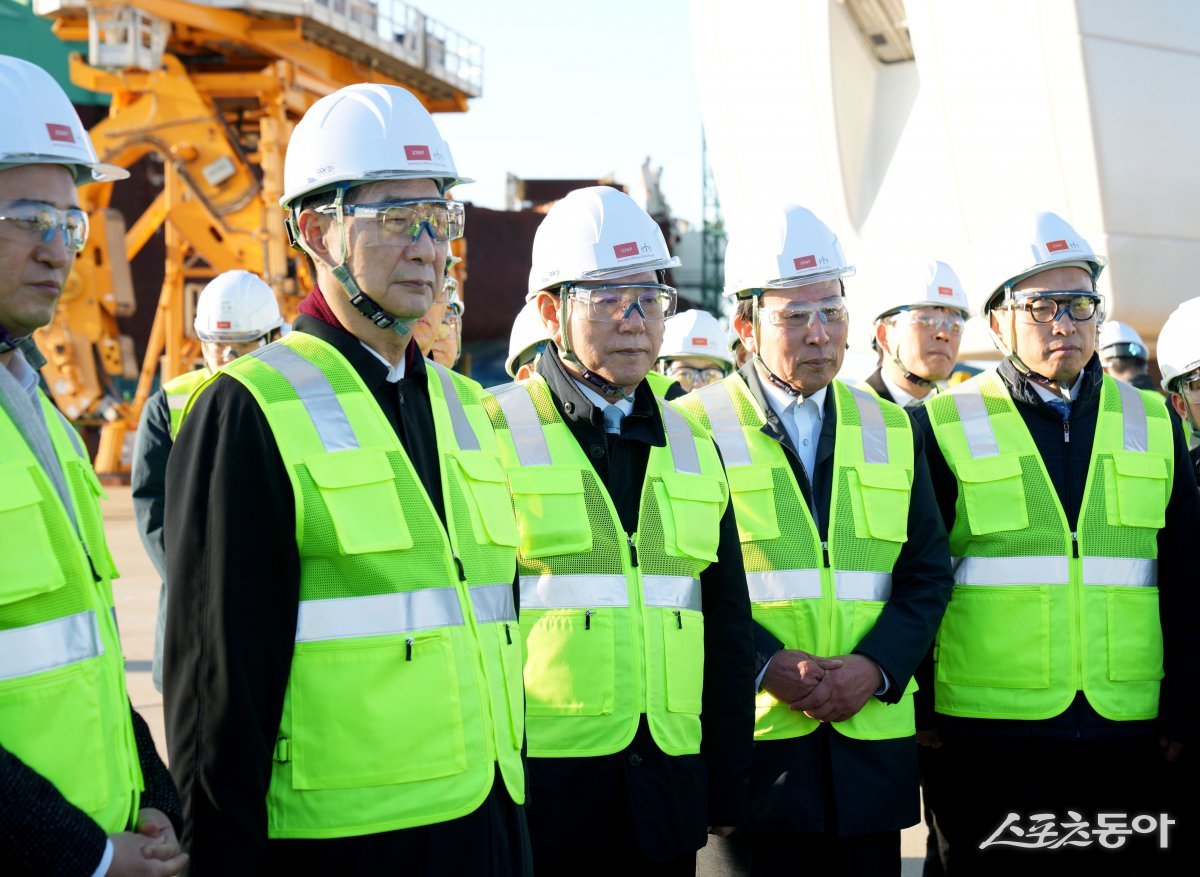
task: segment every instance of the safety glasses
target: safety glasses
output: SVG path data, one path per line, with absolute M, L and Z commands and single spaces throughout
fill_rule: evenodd
M 564 287 L 563 294 L 568 295 L 576 302 L 586 305 L 588 319 L 595 322 L 617 323 L 626 320 L 636 308 L 645 322 L 661 322 L 674 315 L 677 304 L 677 291 L 672 287 L 661 284 L 606 284 L 587 288 L 570 285 Z
M 1064 313 L 1068 313 L 1074 322 L 1085 322 L 1094 318 L 1102 300 L 1100 296 L 1090 291 L 1069 291 L 1047 294 L 1036 294 L 1026 297 L 1018 297 L 1003 306 L 1028 312 L 1032 320 L 1037 323 L 1047 324 L 1057 322 Z
M 816 302 L 793 302 L 783 306 L 760 308 L 759 313 L 772 325 L 790 329 L 810 329 L 818 318 L 823 325 L 845 323 L 849 317 L 845 302 L 839 297 L 833 297 Z
M 725 370 L 717 366 L 698 368 L 678 363 L 671 363 L 666 366 L 665 374 L 673 380 L 677 381 L 685 391 L 689 391 L 707 386 L 721 380 L 725 377 Z
M 465 225 L 465 208 L 462 202 L 439 199 L 412 199 L 359 204 L 355 203 L 340 205 L 342 214 L 361 220 L 375 220 L 368 223 L 364 233 L 373 236 L 376 244 L 411 242 L 418 240 L 423 230 L 427 231 L 435 242 L 444 243 L 463 237 Z M 323 215 L 337 215 L 339 204 L 335 203 L 316 208 L 316 212 Z
M 1186 375 L 1179 377 L 1172 383 L 1171 388 L 1185 397 L 1190 402 L 1196 404 L 1200 404 L 1200 370 L 1196 370 Z
M 81 252 L 86 243 L 89 227 L 87 213 L 77 208 L 61 209 L 49 204 L 37 202 L 11 204 L 0 217 L 0 221 L 4 221 L 19 234 L 25 236 L 29 243 L 47 245 L 53 242 L 56 231 L 61 229 L 66 248 L 75 253 Z
M 896 312 L 898 317 L 902 315 L 909 323 L 918 328 L 933 333 L 944 330 L 948 335 L 957 336 L 962 334 L 965 324 L 965 320 L 961 313 L 936 307 L 919 307 L 915 308 L 905 307 Z

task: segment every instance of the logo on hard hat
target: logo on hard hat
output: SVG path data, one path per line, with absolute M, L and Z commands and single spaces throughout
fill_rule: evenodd
M 799 270 L 816 267 L 817 264 L 815 255 L 808 255 L 803 257 L 798 257 L 794 259 L 794 265 L 797 270 Z
M 947 297 L 954 297 L 954 291 L 951 287 L 939 286 L 938 291 L 939 295 Z
M 404 149 L 407 161 L 431 161 L 431 155 L 429 147 L 425 145 L 406 145 Z
M 52 142 L 68 143 L 75 144 L 76 142 L 74 134 L 70 126 L 62 124 L 51 123 L 47 123 L 46 126 L 49 137 Z
M 614 245 L 613 249 L 616 258 L 620 259 L 639 255 L 639 248 L 636 242 L 621 243 L 623 244 Z
M 233 326 L 230 321 L 217 321 L 216 326 L 218 330 L 223 329 L 229 329 Z
M 1046 247 L 1049 252 L 1056 252 L 1066 250 L 1070 247 L 1069 246 L 1066 240 L 1058 240 L 1054 241 L 1046 242 Z
M 695 337 L 691 339 L 692 346 L 708 346 L 708 339 L 701 337 Z

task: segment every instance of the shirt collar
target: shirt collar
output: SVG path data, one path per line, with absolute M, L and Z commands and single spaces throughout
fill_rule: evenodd
M 633 409 L 633 401 L 631 397 L 623 397 L 615 403 L 611 403 L 607 400 L 593 388 L 582 381 L 575 379 L 571 379 L 589 401 L 600 411 L 604 411 L 610 404 L 614 404 L 622 411 L 623 415 L 629 415 Z
M 884 384 L 892 398 L 893 403 L 903 408 L 916 407 L 924 403 L 927 399 L 938 391 L 937 387 L 931 388 L 930 392 L 924 399 L 918 399 L 889 379 L 886 371 L 881 370 L 880 374 Z
M 39 380 L 37 371 L 33 369 L 20 349 L 15 349 L 6 368 L 28 396 L 32 399 L 37 400 L 37 389 Z
M 1035 381 L 1031 380 L 1028 383 L 1043 401 L 1057 400 L 1061 401 L 1063 398 L 1062 394 L 1055 392 Z M 1074 402 L 1078 396 L 1082 384 L 1083 374 L 1082 370 L 1068 391 L 1067 398 L 1070 402 Z
M 373 348 L 360 340 L 359 342 L 362 346 L 365 349 L 383 364 L 388 370 L 384 380 L 390 383 L 397 383 L 405 377 L 406 371 L 407 352 L 396 365 L 392 365 L 389 361 Z
M 793 404 L 803 404 L 799 397 L 793 396 L 766 380 L 760 382 L 768 403 L 780 418 L 790 409 Z M 818 421 L 823 421 L 825 400 L 828 386 L 824 386 L 803 400 L 806 401 L 810 399 L 815 403 Z

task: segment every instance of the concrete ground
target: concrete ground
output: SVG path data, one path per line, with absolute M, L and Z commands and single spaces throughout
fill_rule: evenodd
M 143 548 L 137 533 L 128 486 L 109 486 L 103 508 L 109 547 L 122 577 L 113 586 L 127 670 L 128 691 L 133 704 L 150 726 L 160 753 L 166 758 L 162 697 L 152 686 L 151 673 L 158 596 L 160 587 L 159 579 Z M 903 877 L 920 877 L 926 834 L 923 826 L 915 826 L 902 834 Z

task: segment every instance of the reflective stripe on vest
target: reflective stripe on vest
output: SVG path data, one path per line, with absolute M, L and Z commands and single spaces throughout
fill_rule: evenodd
M 599 607 L 620 608 L 629 606 L 627 583 L 623 575 L 543 575 L 520 577 L 522 609 L 555 609 Z M 641 578 L 645 605 L 703 611 L 699 580 L 686 576 L 645 575 Z
M 820 570 L 808 570 L 782 570 L 746 573 L 746 577 L 751 601 L 757 603 L 821 598 L 821 583 Z M 884 601 L 890 598 L 892 587 L 891 573 L 837 570 L 833 573 L 836 599 L 841 600 Z
M 250 354 L 271 367 L 287 380 L 304 406 L 326 452 L 358 449 L 360 444 L 343 407 L 328 379 L 321 369 L 286 345 L 273 343 Z
M 1066 585 L 1070 583 L 1069 562 L 1067 557 L 1060 555 L 1047 556 L 973 557 L 955 558 L 955 584 L 1003 587 L 1027 585 Z M 1086 556 L 1082 558 L 1082 585 L 1090 586 L 1153 587 L 1157 585 L 1157 560 L 1147 559 Z
M 166 397 L 168 409 L 172 411 L 181 411 L 185 409 L 190 398 L 190 395 L 167 393 Z
M 433 588 L 422 590 L 368 596 L 300 601 L 295 641 L 306 642 L 361 637 L 397 635 L 413 631 L 462 625 L 464 621 L 456 590 L 447 588 Z
M 513 587 L 511 582 L 489 585 L 477 585 L 470 588 L 471 600 L 477 621 L 481 623 L 504 622 L 514 622 L 518 620 L 513 597 Z
M 460 449 L 465 450 L 480 450 L 479 440 L 471 425 L 463 405 L 455 389 L 453 377 L 449 371 L 431 360 L 426 360 L 426 368 L 431 368 L 437 375 L 441 384 L 449 413 L 455 439 Z
M 0 681 L 37 674 L 99 656 L 105 652 L 94 610 L 89 610 L 61 618 L 23 627 L 0 631 Z

